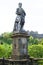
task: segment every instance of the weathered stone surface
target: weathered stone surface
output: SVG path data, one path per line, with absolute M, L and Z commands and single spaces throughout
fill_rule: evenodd
M 15 59 L 20 59 L 21 57 L 19 56 L 22 56 L 22 60 L 24 55 L 25 56 L 29 55 L 28 54 L 28 48 L 27 50 L 28 46 L 27 48 L 28 44 L 28 41 L 27 40 L 29 36 L 27 33 L 16 33 L 12 35 L 13 40 L 13 44 L 12 48 L 13 46 L 12 54 L 12 58 Z
M 17 8 L 16 15 L 17 13 L 17 18 L 16 18 L 14 26 L 13 33 L 11 37 L 13 38 L 12 49 L 13 47 L 12 52 L 12 59 L 16 60 L 19 59 L 24 59 L 25 58 L 26 59 L 28 55 L 28 41 L 27 40 L 29 37 L 28 31 L 27 33 L 23 28 L 25 21 L 25 17 L 26 13 L 25 12 L 21 6 L 22 3 L 19 3 L 19 8 Z
M 22 7 L 22 3 L 19 3 L 19 6 L 16 11 L 17 16 L 15 22 L 13 32 L 15 31 L 19 31 L 18 32 L 22 30 L 23 27 L 25 22 L 25 18 L 26 14 L 23 8 Z

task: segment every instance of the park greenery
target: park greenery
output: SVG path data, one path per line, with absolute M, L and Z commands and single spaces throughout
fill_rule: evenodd
M 30 57 L 39 58 L 43 58 L 43 38 L 38 39 L 40 38 L 35 38 L 31 36 L 28 38 L 28 55 L 29 53 Z M 11 34 L 13 33 L 4 33 L 0 35 L 0 58 L 4 57 L 7 58 L 11 57 L 12 51 L 12 41 Z

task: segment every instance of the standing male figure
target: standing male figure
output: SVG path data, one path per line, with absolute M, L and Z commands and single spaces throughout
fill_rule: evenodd
M 25 22 L 25 18 L 26 14 L 22 7 L 22 3 L 19 3 L 18 6 L 19 6 L 16 11 L 17 16 L 15 21 L 14 30 L 12 31 L 18 30 L 18 25 L 20 30 L 22 29 Z M 18 23 L 20 23 L 20 27 L 19 24 Z
M 17 4 L 19 5 L 19 8 L 17 8 L 16 13 L 18 15 L 21 17 L 21 23 L 20 21 L 21 28 L 21 30 L 25 22 L 25 18 L 26 14 L 22 7 L 22 3 Z

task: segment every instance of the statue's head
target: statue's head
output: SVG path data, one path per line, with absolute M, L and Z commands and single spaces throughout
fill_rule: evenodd
M 22 7 L 22 3 L 21 3 L 18 4 L 20 9 Z

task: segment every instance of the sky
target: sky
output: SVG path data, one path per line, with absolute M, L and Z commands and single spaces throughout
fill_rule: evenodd
M 4 33 L 5 32 L 12 32 L 13 29 L 16 16 L 15 12 L 16 12 L 17 7 L 18 9 L 18 3 L 21 2 L 22 3 L 22 7 L 25 11 L 26 12 L 25 23 L 24 28 L 25 30 L 34 31 L 39 31 L 37 32 L 41 34 L 42 32 L 43 34 L 43 0 L 0 0 L 0 34 Z

